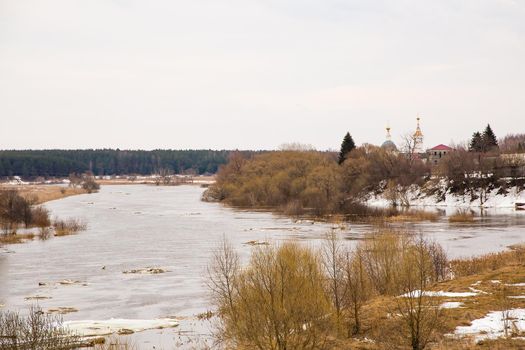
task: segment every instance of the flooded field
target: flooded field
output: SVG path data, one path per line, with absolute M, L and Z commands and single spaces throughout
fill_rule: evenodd
M 0 248 L 0 303 L 4 309 L 25 311 L 31 304 L 37 304 L 45 310 L 53 309 L 64 312 L 64 321 L 107 321 L 120 324 L 132 319 L 138 330 L 149 324 L 158 325 L 161 320 L 179 320 L 179 327 L 136 333 L 130 336 L 139 349 L 173 349 L 176 345 L 191 349 L 197 341 L 208 342 L 209 327 L 207 322 L 197 321 L 196 315 L 209 310 L 205 281 L 206 269 L 213 248 L 225 235 L 245 259 L 253 247 L 245 242 L 253 241 L 298 239 L 306 244 L 317 245 L 331 225 L 291 219 L 269 213 L 238 211 L 227 208 L 219 204 L 200 202 L 203 189 L 196 186 L 163 187 L 131 185 L 127 186 L 104 186 L 98 194 L 74 196 L 46 204 L 49 209 L 61 218 L 76 217 L 83 218 L 88 224 L 88 230 L 75 235 L 8 246 Z M 412 229 L 432 237 L 443 245 L 450 257 L 466 256 L 501 250 L 509 245 L 525 241 L 525 212 L 508 211 L 486 212 L 472 224 L 449 224 L 445 217 L 434 223 L 404 224 Z M 349 244 L 353 244 L 371 227 L 351 224 L 341 232 Z

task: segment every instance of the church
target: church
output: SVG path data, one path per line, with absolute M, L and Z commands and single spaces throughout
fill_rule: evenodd
M 424 136 L 420 126 L 421 119 L 418 115 L 416 119 L 416 131 L 412 134 L 407 146 L 400 151 L 403 153 L 409 154 L 413 157 L 416 157 L 426 162 L 428 162 L 432 165 L 437 165 L 442 158 L 447 154 L 455 150 L 454 149 L 444 144 L 440 144 L 432 148 L 425 150 L 423 140 L 424 142 Z M 391 132 L 391 126 L 386 126 L 386 140 L 382 143 L 381 148 L 391 152 L 399 152 L 396 144 L 392 141 Z

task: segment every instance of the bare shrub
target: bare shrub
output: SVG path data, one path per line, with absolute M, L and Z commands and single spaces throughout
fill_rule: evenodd
M 434 222 L 438 220 L 440 216 L 436 212 L 426 211 L 427 210 L 409 209 L 411 210 L 400 211 L 399 214 L 387 217 L 388 221 L 397 222 L 408 222 L 425 221 L 429 221 Z
M 229 322 L 235 324 L 238 317 L 237 307 L 235 303 L 238 296 L 238 279 L 240 272 L 240 268 L 239 257 L 229 242 L 224 238 L 213 254 L 212 260 L 207 270 L 208 274 L 207 285 L 211 293 L 212 301 L 218 308 L 218 312 L 221 316 L 221 320 L 227 320 L 228 322 L 218 324 L 217 337 L 220 341 L 235 338 L 235 334 L 230 334 L 230 330 L 227 326 Z
M 50 238 L 52 234 L 52 230 L 48 227 L 42 227 L 40 228 L 39 229 L 39 238 L 42 240 L 46 240 Z
M 222 340 L 228 348 L 273 349 L 277 350 L 292 349 L 325 349 L 326 335 L 329 324 L 330 305 L 323 290 L 324 281 L 318 257 L 313 251 L 293 243 L 285 243 L 279 247 L 265 246 L 255 248 L 249 264 L 246 268 L 235 273 L 233 278 L 236 285 L 231 304 L 221 291 L 215 300 L 220 302 L 217 306 L 224 331 Z M 230 275 L 226 270 L 219 274 L 223 276 Z M 221 271 L 221 265 L 210 268 Z M 218 295 L 212 290 L 213 295 Z M 235 310 L 231 310 L 233 304 Z
M 434 241 L 428 241 L 426 247 L 432 261 L 433 270 L 432 279 L 435 282 L 443 281 L 451 278 L 450 262 L 444 249 L 440 244 Z
M 396 298 L 396 311 L 404 321 L 410 342 L 410 345 L 413 350 L 421 350 L 425 349 L 432 338 L 433 334 L 439 326 L 440 316 L 439 300 L 430 296 L 425 295 L 424 291 L 429 287 L 433 280 L 434 272 L 433 260 L 429 252 L 429 243 L 420 236 L 403 252 L 403 262 L 400 267 L 399 284 L 403 296 Z
M 342 315 L 344 307 L 344 298 L 346 293 L 345 272 L 344 248 L 335 230 L 332 230 L 326 234 L 321 250 L 321 261 L 326 277 L 326 282 L 325 286 L 327 294 L 335 311 L 335 322 L 337 326 L 341 326 L 342 322 Z
M 352 251 L 347 250 L 345 255 L 343 273 L 344 273 L 345 291 L 343 298 L 343 305 L 344 305 L 349 318 L 348 327 L 348 336 L 360 334 L 361 330 L 361 311 L 363 307 L 373 294 L 372 287 L 370 279 L 365 270 L 364 257 L 362 249 L 358 247 L 358 248 Z
M 461 209 L 454 213 L 453 215 L 449 216 L 448 221 L 451 223 L 462 223 L 466 222 L 466 223 L 474 221 L 474 217 L 473 213 L 467 210 Z
M 24 224 L 29 225 L 31 221 L 31 203 L 23 197 L 15 190 L 0 190 L 0 223 L 5 234 L 12 234 L 16 233 L 19 224 Z
M 69 186 L 75 188 L 81 186 L 82 182 L 82 176 L 76 173 L 71 173 L 68 178 L 69 180 Z
M 92 176 L 86 176 L 83 180 L 82 185 L 82 189 L 89 193 L 97 192 L 100 188 L 100 185 L 96 182 L 94 177 Z
M 49 210 L 41 206 L 38 206 L 31 209 L 31 223 L 35 226 L 41 228 L 49 227 L 51 225 L 51 221 L 49 215 Z
M 39 307 L 31 307 L 27 316 L 22 316 L 18 313 L 12 312 L 0 312 L 0 349 L 19 350 L 64 350 L 77 348 L 79 344 L 79 338 L 62 326 L 62 320 L 58 317 L 45 314 Z
M 86 230 L 87 226 L 85 222 L 80 219 L 76 218 L 70 218 L 66 220 L 56 218 L 53 222 L 53 227 L 55 230 L 55 236 L 61 236 L 73 234 L 77 233 L 81 231 Z
M 132 344 L 128 341 L 120 338 L 116 336 L 112 336 L 108 338 L 102 343 L 96 344 L 95 343 L 94 350 L 135 350 L 136 346 Z
M 397 283 L 403 252 L 409 244 L 410 239 L 408 235 L 398 233 L 394 231 L 382 230 L 371 235 L 361 242 L 358 246 L 363 255 L 363 263 L 373 287 L 379 294 L 386 295 L 396 295 L 399 291 L 399 287 Z

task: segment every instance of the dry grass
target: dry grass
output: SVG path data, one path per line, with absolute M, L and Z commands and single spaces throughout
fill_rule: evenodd
M 496 270 L 506 266 L 521 265 L 525 262 L 525 248 L 517 246 L 515 248 L 509 251 L 505 251 L 501 252 L 488 254 L 477 257 L 462 259 L 455 259 L 450 262 L 452 273 L 457 277 L 467 276 Z
M 136 349 L 135 345 L 131 344 L 131 343 L 124 339 L 120 339 L 119 337 L 115 336 L 111 336 L 103 341 L 96 344 L 95 343 L 94 349 L 97 350 L 132 350 Z
M 79 219 L 71 218 L 66 220 L 54 219 L 53 226 L 55 230 L 55 236 L 64 236 L 74 234 L 87 229 L 87 224 Z
M 439 213 L 422 210 L 417 210 L 414 209 L 405 211 L 393 216 L 387 217 L 387 221 L 394 222 L 410 222 L 427 221 L 436 222 L 439 218 Z
M 0 189 L 13 189 L 18 190 L 21 195 L 35 204 L 41 204 L 46 202 L 63 198 L 75 195 L 83 194 L 87 193 L 84 189 L 80 188 L 76 188 L 54 185 L 4 185 L 0 185 Z
M 474 216 L 472 212 L 465 210 L 459 210 L 454 214 L 450 216 L 449 215 L 448 221 L 451 223 L 469 223 L 474 221 Z
M 507 298 L 506 305 L 502 307 L 501 290 L 502 285 L 512 283 L 525 282 L 525 265 L 509 265 L 497 270 L 460 278 L 435 284 L 430 290 L 441 291 L 464 292 L 474 288 L 483 292 L 474 297 L 456 298 L 441 297 L 436 299 L 439 303 L 449 301 L 458 301 L 463 303 L 462 308 L 450 309 L 444 309 L 440 320 L 440 324 L 433 340 L 426 349 L 435 350 L 464 350 L 485 349 L 504 350 L 525 349 L 525 341 L 521 339 L 505 339 L 487 340 L 477 344 L 470 338 L 454 338 L 446 337 L 445 334 L 453 333 L 457 326 L 468 326 L 473 320 L 481 318 L 491 311 L 502 310 L 506 308 L 523 308 L 523 300 Z M 372 349 L 376 350 L 395 349 L 411 349 L 400 344 L 406 344 L 406 336 L 402 320 L 395 315 L 395 298 L 378 296 L 366 305 L 363 311 L 363 333 L 354 338 L 336 341 L 332 349 Z M 508 295 L 520 295 L 525 294 L 524 288 L 516 287 L 508 287 Z M 362 341 L 368 338 L 374 342 Z M 497 279 L 501 283 L 494 283 Z
M 27 233 L 25 234 L 10 234 L 4 235 L 6 234 L 0 234 L 0 245 L 5 244 L 15 244 L 22 243 L 26 241 L 34 239 L 35 235 L 31 233 Z

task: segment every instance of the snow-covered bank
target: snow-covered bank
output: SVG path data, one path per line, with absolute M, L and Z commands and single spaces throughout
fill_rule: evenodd
M 171 328 L 179 326 L 177 319 L 167 318 L 148 320 L 128 319 L 112 319 L 100 321 L 87 320 L 79 321 L 67 321 L 62 325 L 81 336 L 85 337 L 89 337 L 109 335 L 116 333 L 122 333 L 126 334 L 136 332 L 154 329 Z
M 480 341 L 484 339 L 496 339 L 505 336 L 505 327 L 508 333 L 525 329 L 525 309 L 512 309 L 507 311 L 496 311 L 488 313 L 484 318 L 473 320 L 470 326 L 461 326 L 456 328 L 454 335 L 461 337 L 464 336 L 473 336 L 476 341 Z
M 366 204 L 377 207 L 386 207 L 390 206 L 395 202 L 400 205 L 420 206 L 470 208 L 470 207 L 495 208 L 515 208 L 517 204 L 521 204 L 525 203 L 525 191 L 515 187 L 508 188 L 504 191 L 499 188 L 485 191 L 477 190 L 470 193 L 461 194 L 451 193 L 450 189 L 446 187 L 446 183 L 441 181 L 433 191 L 425 191 L 421 186 L 411 186 L 408 190 L 404 191 L 399 190 L 393 197 L 391 191 L 388 195 L 386 191 L 378 195 L 370 194 L 366 200 Z

